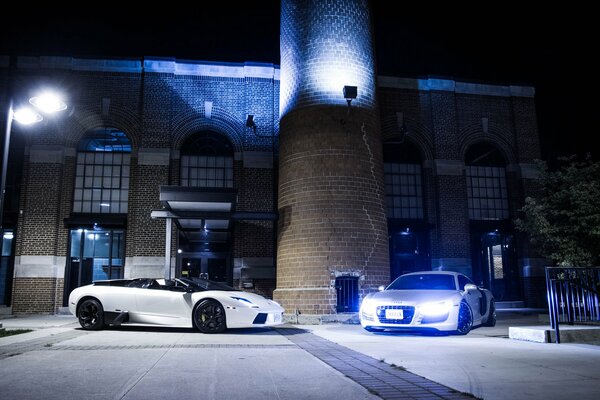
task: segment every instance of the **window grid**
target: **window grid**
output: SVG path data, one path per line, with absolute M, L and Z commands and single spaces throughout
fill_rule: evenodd
M 469 218 L 475 220 L 494 220 L 507 219 L 509 215 L 508 210 L 508 200 L 506 184 L 505 171 L 504 167 L 478 166 L 467 166 L 467 182 L 468 200 Z
M 181 155 L 181 185 L 189 187 L 220 187 L 233 188 L 233 158 L 229 156 L 216 156 L 194 155 Z
M 415 219 L 424 219 L 422 188 L 421 166 L 417 164 L 391 163 L 384 163 L 385 180 L 386 208 L 388 218 Z
M 130 154 L 106 152 L 78 152 L 77 157 L 73 209 L 74 213 L 127 213 L 130 164 Z

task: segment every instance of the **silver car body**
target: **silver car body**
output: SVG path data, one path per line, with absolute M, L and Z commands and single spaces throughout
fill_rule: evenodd
M 487 289 L 477 288 L 467 276 L 456 272 L 442 271 L 424 271 L 402 275 L 416 277 L 424 275 L 446 275 L 453 279 L 454 285 L 451 289 L 445 290 L 434 289 L 392 290 L 395 280 L 385 290 L 368 294 L 362 301 L 359 314 L 361 325 L 368 330 L 376 330 L 380 329 L 438 331 L 449 333 L 457 331 L 458 325 L 460 304 L 464 302 L 468 304 L 472 313 L 472 326 L 475 327 L 483 324 L 495 317 L 493 294 Z M 470 282 L 466 289 L 459 287 L 459 276 L 461 282 Z

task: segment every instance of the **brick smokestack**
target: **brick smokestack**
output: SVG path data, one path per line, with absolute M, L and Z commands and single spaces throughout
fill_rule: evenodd
M 287 314 L 331 314 L 336 312 L 336 276 L 357 277 L 360 296 L 389 281 L 388 241 L 384 199 L 382 148 L 376 97 L 375 66 L 369 5 L 367 0 L 283 0 L 281 11 L 281 56 L 279 210 L 277 269 L 277 287 L 273 297 L 284 306 Z M 349 105 L 343 94 L 344 85 L 357 87 L 357 95 Z

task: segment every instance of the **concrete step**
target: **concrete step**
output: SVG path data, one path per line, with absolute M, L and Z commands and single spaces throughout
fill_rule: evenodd
M 577 343 L 600 344 L 600 326 L 576 325 L 571 326 L 567 325 L 559 325 L 560 343 Z M 548 326 L 525 326 L 523 327 L 509 327 L 509 338 L 511 339 L 543 343 L 555 343 L 556 335 L 555 330 Z
M 59 307 L 57 311 L 57 315 L 71 315 L 71 313 L 69 309 L 69 307 Z
M 523 308 L 526 306 L 525 305 L 524 301 L 496 301 L 496 309 L 499 310 L 508 309 L 519 308 Z
M 12 307 L 9 307 L 5 305 L 0 305 L 0 317 L 2 317 L 13 314 L 12 313 Z

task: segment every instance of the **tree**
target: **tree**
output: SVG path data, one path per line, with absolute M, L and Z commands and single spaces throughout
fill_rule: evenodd
M 549 170 L 546 163 L 538 162 L 541 175 L 542 195 L 537 198 L 526 198 L 524 207 L 520 209 L 524 216 L 515 221 L 517 229 L 528 233 L 532 243 L 544 251 L 544 255 L 560 266 L 573 266 L 577 267 L 596 266 L 600 265 L 600 162 L 593 162 L 589 156 L 585 161 L 576 161 L 572 158 L 561 159 L 562 165 L 553 171 Z

